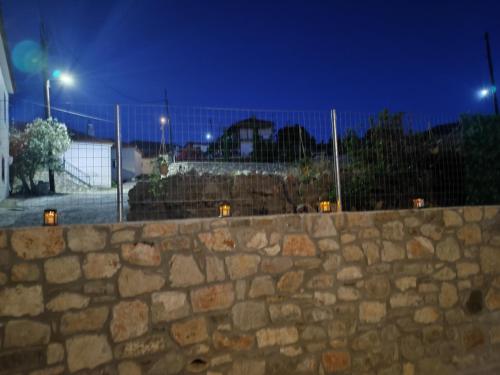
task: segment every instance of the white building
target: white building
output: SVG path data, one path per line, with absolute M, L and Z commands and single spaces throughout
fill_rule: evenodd
M 232 151 L 236 154 L 235 156 L 247 157 L 251 155 L 253 151 L 253 145 L 254 133 L 261 137 L 266 141 L 271 139 L 273 134 L 274 125 L 272 121 L 260 120 L 253 116 L 247 119 L 239 121 L 232 125 L 227 129 L 226 133 L 233 136 L 234 141 L 239 143 L 239 149 Z
M 9 95 L 13 94 L 15 88 L 14 85 L 13 76 L 11 67 L 9 51 L 7 43 L 5 31 L 3 25 L 3 21 L 0 17 L 0 68 L 1 72 L 0 77 L 0 101 L 1 105 L 0 110 L 0 201 L 6 198 L 9 193 L 9 167 L 11 160 L 9 152 Z
M 121 150 L 122 154 L 122 181 L 129 181 L 135 178 L 143 173 L 143 157 L 141 151 L 135 146 L 130 146 L 124 145 Z M 113 181 L 117 181 L 116 154 L 115 149 L 113 149 L 112 156 L 112 175 Z

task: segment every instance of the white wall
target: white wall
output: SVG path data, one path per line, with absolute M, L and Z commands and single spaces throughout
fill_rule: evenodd
M 8 110 L 9 97 L 2 74 L 0 74 L 0 201 L 6 198 L 9 193 L 9 158 L 10 160 L 9 151 L 9 126 L 8 121 L 9 117 Z
M 143 165 L 142 156 L 140 152 L 134 147 L 122 147 L 122 178 L 124 181 L 128 181 L 136 177 L 142 173 Z M 113 180 L 116 180 L 116 165 L 115 160 L 116 154 L 113 148 L 112 158 L 113 162 L 112 174 Z
M 71 142 L 70 148 L 64 153 L 64 159 L 84 173 L 90 176 L 90 182 L 92 186 L 101 187 L 111 187 L 111 148 L 112 144 L 102 143 L 78 142 Z

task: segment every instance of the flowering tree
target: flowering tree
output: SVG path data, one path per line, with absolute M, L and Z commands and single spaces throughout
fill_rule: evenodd
M 13 157 L 13 161 L 12 168 L 13 176 L 19 178 L 25 191 L 32 194 L 37 194 L 37 189 L 34 179 L 35 173 L 43 169 L 51 169 L 55 171 L 61 170 L 62 166 L 61 156 L 69 147 L 70 141 L 65 124 L 59 122 L 55 119 L 50 118 L 46 120 L 37 118 L 31 123 L 29 123 L 23 131 L 12 129 L 10 133 L 10 152 Z

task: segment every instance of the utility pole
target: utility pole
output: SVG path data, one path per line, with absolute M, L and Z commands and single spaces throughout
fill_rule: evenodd
M 172 126 L 170 114 L 169 109 L 169 104 L 167 91 L 168 90 L 164 89 L 164 96 L 166 111 L 167 122 L 169 130 L 169 146 L 170 162 L 173 162 L 174 152 L 173 153 L 172 134 Z
M 47 120 L 51 118 L 50 97 L 50 83 L 48 69 L 48 39 L 46 29 L 43 20 L 40 25 L 40 43 L 42 51 L 42 68 L 43 88 L 45 107 L 45 113 Z M 54 171 L 50 167 L 48 171 L 49 177 L 49 190 L 51 193 L 55 193 L 55 184 Z M 51 152 L 51 150 L 48 151 Z
M 485 31 L 485 36 L 484 34 L 485 39 L 487 58 L 488 62 L 489 72 L 491 87 L 492 97 L 493 95 L 494 110 L 496 115 L 499 115 L 499 110 L 497 96 L 496 92 L 496 88 L 494 76 L 493 62 L 492 61 L 490 45 L 489 40 L 489 33 Z

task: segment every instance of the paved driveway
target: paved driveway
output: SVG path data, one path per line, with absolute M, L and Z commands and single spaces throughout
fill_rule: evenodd
M 0 227 L 13 227 L 38 226 L 42 224 L 43 210 L 47 208 L 54 208 L 58 210 L 59 224 L 81 224 L 104 223 L 112 223 L 117 221 L 117 197 L 116 188 L 111 189 L 98 190 L 80 193 L 63 194 L 50 196 L 35 197 L 26 199 L 20 198 L 9 198 L 0 203 Z M 126 183 L 124 186 L 124 205 L 125 217 L 128 210 L 128 192 L 134 185 L 134 183 Z

